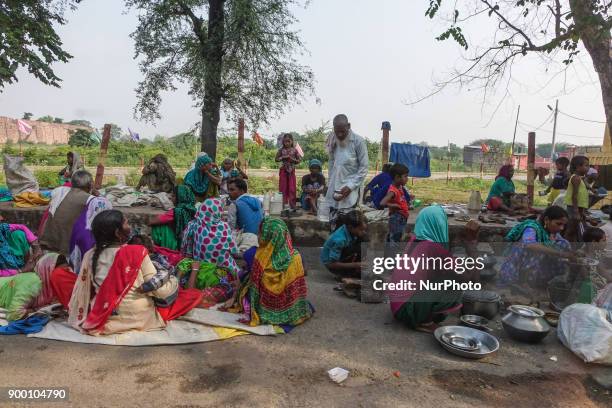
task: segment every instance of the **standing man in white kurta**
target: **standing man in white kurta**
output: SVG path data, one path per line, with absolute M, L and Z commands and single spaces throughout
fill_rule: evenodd
M 325 200 L 330 207 L 330 221 L 333 231 L 335 223 L 339 211 L 344 212 L 357 206 L 361 187 L 368 173 L 368 157 L 367 146 L 364 138 L 353 132 L 346 115 L 340 114 L 333 119 L 333 131 L 328 136 L 326 144 L 329 155 L 329 165 L 328 188 Z

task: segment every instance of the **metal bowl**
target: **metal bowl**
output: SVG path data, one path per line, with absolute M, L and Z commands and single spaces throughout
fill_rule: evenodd
M 481 316 L 475 315 L 462 315 L 460 318 L 461 323 L 466 326 L 479 330 L 489 331 L 491 330 L 488 326 L 489 320 Z
M 494 336 L 479 330 L 463 326 L 442 326 L 435 330 L 434 336 L 439 343 L 448 351 L 453 354 L 467 358 L 474 359 L 480 359 L 494 354 L 499 348 L 499 342 Z M 465 338 L 472 338 L 478 341 L 480 345 L 478 349 L 473 351 L 463 350 L 446 343 L 442 340 L 442 336 L 447 333 Z
M 533 307 L 520 305 L 513 305 L 508 308 L 508 313 L 502 319 L 502 325 L 507 334 L 515 340 L 532 343 L 537 343 L 547 336 L 550 330 L 550 326 L 544 318 L 544 311 Z
M 473 338 L 465 337 L 458 335 L 454 333 L 446 333 L 441 336 L 441 340 L 445 343 L 449 345 L 462 350 L 471 351 L 477 351 L 480 347 L 480 343 L 477 339 Z

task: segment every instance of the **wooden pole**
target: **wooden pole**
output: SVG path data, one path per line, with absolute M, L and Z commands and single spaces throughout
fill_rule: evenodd
M 106 158 L 108 146 L 111 138 L 111 124 L 104 124 L 103 134 L 102 141 L 101 141 L 99 157 L 96 173 L 94 187 L 96 190 L 101 189 L 104 172 L 104 166 Z
M 551 156 L 550 158 L 551 162 L 550 164 L 551 170 L 554 166 L 554 158 L 556 146 L 556 131 L 557 127 L 558 107 L 558 100 L 556 100 L 556 103 L 554 111 L 554 119 L 553 130 L 552 139 L 551 152 Z
M 391 128 L 391 126 L 390 122 L 386 121 L 382 123 L 382 127 L 381 128 L 383 132 L 382 137 L 382 165 L 388 163 L 389 155 L 389 136 Z
M 512 144 L 511 147 L 511 154 L 514 154 L 514 150 L 516 135 L 518 124 L 520 112 L 520 104 L 518 107 L 516 120 Z
M 447 184 L 449 184 L 450 180 L 450 175 L 451 165 L 449 161 L 447 164 Z
M 527 166 L 527 193 L 530 206 L 534 205 L 533 204 L 534 198 L 534 190 L 535 168 L 535 154 L 536 146 L 535 142 L 536 138 L 536 132 L 529 132 L 528 137 L 528 153 L 527 157 L 528 161 Z
M 484 165 L 482 161 L 481 160 L 480 167 L 480 179 L 483 180 L 484 176 Z
M 238 127 L 238 147 L 237 145 L 238 153 L 238 160 L 241 166 L 244 162 L 245 164 L 244 157 L 244 136 L 245 126 L 244 119 L 240 117 Z

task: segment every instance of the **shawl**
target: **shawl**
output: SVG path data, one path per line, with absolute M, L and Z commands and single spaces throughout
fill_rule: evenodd
M 207 192 L 209 185 L 209 179 L 207 175 L 202 173 L 201 167 L 210 163 L 212 163 L 212 159 L 207 155 L 203 155 L 197 159 L 195 164 L 195 168 L 189 171 L 186 175 L 184 179 L 184 184 L 188 186 L 193 190 L 195 194 L 203 195 Z
M 553 246 L 556 244 L 550 239 L 550 235 L 542 225 L 540 222 L 534 220 L 528 219 L 515 226 L 509 231 L 505 237 L 505 240 L 511 242 L 519 242 L 521 239 L 523 234 L 527 228 L 531 228 L 535 230 L 536 234 L 537 241 L 548 246 Z
M 148 252 L 145 247 L 138 245 L 124 245 L 117 252 L 114 261 L 96 295 L 94 302 L 86 316 L 84 315 L 85 309 L 89 304 L 80 305 L 77 309 L 80 319 L 85 318 L 80 325 L 83 330 L 91 332 L 101 332 L 112 313 L 118 306 L 132 287 L 137 277 L 142 264 Z M 82 271 L 80 278 L 77 282 L 84 282 L 83 284 L 91 290 L 91 287 L 95 273 L 90 266 Z M 76 287 L 72 294 L 74 299 L 76 291 Z M 83 300 L 87 300 L 86 296 Z M 72 307 L 70 311 L 72 315 Z
M 515 186 L 513 181 L 503 176 L 498 176 L 495 181 L 491 187 L 489 194 L 486 201 L 488 202 L 492 197 L 499 197 L 503 199 L 505 204 L 508 205 L 508 200 L 504 197 L 504 193 L 515 193 Z
M 197 211 L 193 220 L 189 222 L 183 234 L 182 240 L 181 251 L 185 255 L 199 261 L 203 261 L 215 264 L 219 267 L 229 270 L 234 276 L 238 276 L 240 270 L 232 255 L 238 251 L 229 225 L 221 219 L 222 206 L 219 199 L 209 198 L 204 201 Z
M 195 205 L 195 197 L 191 189 L 183 185 L 179 185 L 176 190 L 176 206 L 174 209 L 174 216 L 175 232 L 179 246 L 181 240 L 182 234 L 187 225 L 193 218 L 196 212 Z
M 448 248 L 449 244 L 448 219 L 442 207 L 437 205 L 424 208 L 419 213 L 416 220 L 414 232 L 417 240 L 422 241 L 429 241 L 441 244 L 447 248 Z
M 30 308 L 38 309 L 44 306 L 51 304 L 55 298 L 55 296 L 51 284 L 51 274 L 56 266 L 59 254 L 55 253 L 47 253 L 38 260 L 35 267 L 35 271 L 39 277 L 42 285 L 40 292 L 33 302 Z
M 0 269 L 11 269 L 15 270 L 20 268 L 20 267 L 24 266 L 23 258 L 19 259 L 19 257 L 14 254 L 9 242 L 11 233 L 10 229 L 10 225 L 7 223 L 0 223 Z
M 262 223 L 261 239 L 265 242 L 270 242 L 273 248 L 271 256 L 271 261 L 273 269 L 280 272 L 287 269 L 294 253 L 291 237 L 288 229 L 285 223 L 281 220 L 276 218 L 266 217 Z M 267 260 L 264 264 L 268 262 Z

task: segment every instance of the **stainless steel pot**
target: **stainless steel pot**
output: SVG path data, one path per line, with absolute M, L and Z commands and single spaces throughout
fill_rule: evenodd
M 461 310 L 461 315 L 476 315 L 484 317 L 489 320 L 491 320 L 496 316 L 499 311 L 500 303 L 500 298 L 497 293 L 489 291 L 465 291 L 462 300 L 463 306 Z
M 547 336 L 550 330 L 550 326 L 544 317 L 544 313 L 542 310 L 528 306 L 516 305 L 508 307 L 508 313 L 502 319 L 503 328 L 510 337 L 519 341 L 533 343 L 537 343 Z

